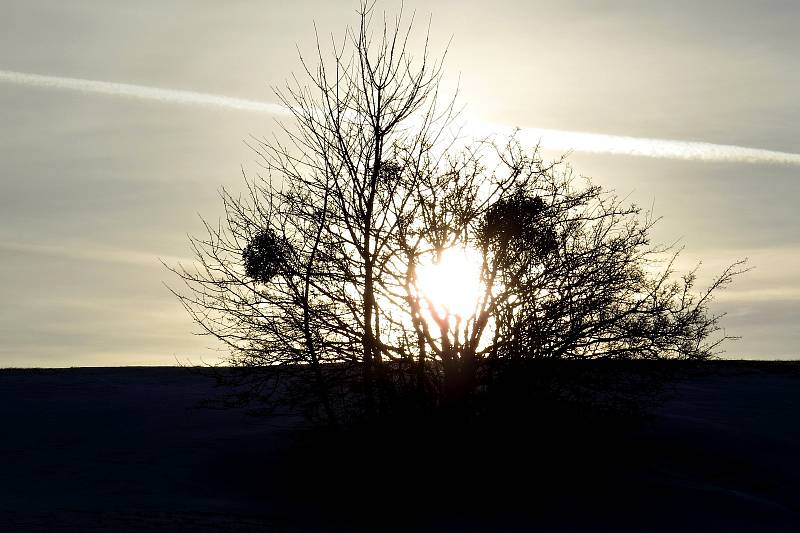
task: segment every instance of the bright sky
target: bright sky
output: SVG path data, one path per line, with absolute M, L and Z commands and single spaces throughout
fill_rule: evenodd
M 274 98 L 269 88 L 299 70 L 295 46 L 310 50 L 315 19 L 321 34 L 340 33 L 354 18 L 355 3 L 318 1 L 138 2 L 1 0 L 0 35 L 0 366 L 44 366 L 158 364 L 215 359 L 212 340 L 192 336 L 193 326 L 162 283 L 174 281 L 157 261 L 188 255 L 186 233 L 200 233 L 199 213 L 213 219 L 221 214 L 218 187 L 240 187 L 240 167 L 255 169 L 255 158 L 242 141 L 251 135 L 266 136 L 273 130 Z M 800 358 L 800 219 L 795 206 L 800 190 L 800 35 L 796 30 L 800 7 L 795 1 L 643 2 L 497 1 L 489 11 L 482 1 L 405 2 L 424 21 L 430 12 L 435 50 L 453 36 L 447 67 L 450 83 L 460 76 L 466 115 L 477 123 L 522 128 L 554 149 L 576 148 L 570 159 L 576 170 L 664 216 L 655 237 L 661 241 L 682 240 L 687 265 L 702 257 L 709 276 L 734 259 L 748 257 L 755 268 L 719 298 L 716 310 L 727 312 L 727 332 L 744 338 L 727 346 L 729 357 Z

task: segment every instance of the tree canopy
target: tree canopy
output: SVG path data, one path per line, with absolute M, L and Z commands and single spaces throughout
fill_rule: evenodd
M 546 162 L 536 146 L 522 146 L 513 136 L 500 143 L 485 139 L 466 141 L 458 126 L 455 95 L 444 99 L 440 93 L 444 54 L 432 60 L 426 35 L 418 56 L 412 56 L 413 24 L 400 15 L 390 20 L 363 4 L 358 21 L 327 53 L 319 42 L 314 63 L 301 57 L 304 75 L 275 92 L 294 117 L 276 136 L 253 144 L 264 166 L 261 175 L 245 176 L 246 194 L 221 193 L 226 216 L 220 225 L 206 224 L 207 235 L 192 240 L 196 264 L 171 267 L 186 284 L 176 294 L 203 331 L 226 344 L 229 364 L 245 370 L 255 393 L 293 399 L 331 421 L 389 411 L 408 398 L 431 405 L 451 405 L 482 391 L 494 372 L 509 362 L 552 359 L 705 359 L 715 354 L 723 340 L 718 316 L 708 309 L 715 291 L 727 285 L 742 269 L 742 261 L 729 266 L 703 291 L 696 291 L 694 271 L 676 278 L 673 266 L 679 249 L 651 244 L 650 231 L 658 219 L 576 174 L 563 158 Z M 423 282 L 424 274 L 455 251 L 462 254 L 440 281 L 458 277 L 463 286 L 450 289 L 473 297 L 458 308 L 436 298 Z

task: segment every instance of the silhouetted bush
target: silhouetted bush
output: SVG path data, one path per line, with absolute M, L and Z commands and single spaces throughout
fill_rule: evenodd
M 308 86 L 296 80 L 276 93 L 295 118 L 275 140 L 256 143 L 266 174 L 246 179 L 247 195 L 222 193 L 226 217 L 221 225 L 206 224 L 207 236 L 192 240 L 196 264 L 173 268 L 186 285 L 176 293 L 203 332 L 220 340 L 229 351 L 225 379 L 236 386 L 236 404 L 254 401 L 304 413 L 332 424 L 440 411 L 455 419 L 474 419 L 491 409 L 510 410 L 515 405 L 564 405 L 632 403 L 619 394 L 595 395 L 589 376 L 595 367 L 546 366 L 546 361 L 708 359 L 727 338 L 709 307 L 715 293 L 743 270 L 743 261 L 730 265 L 703 290 L 697 291 L 695 271 L 676 277 L 673 266 L 680 250 L 650 243 L 655 218 L 573 172 L 563 159 L 546 162 L 536 147 L 525 148 L 513 137 L 501 144 L 485 139 L 459 144 L 454 134 L 455 99 L 439 99 L 442 61 L 430 59 L 426 45 L 416 62 L 409 51 L 411 26 L 385 18 L 375 37 L 371 29 L 372 7 L 364 3 L 355 29 L 348 30 L 348 38 L 327 57 L 320 45 L 317 65 L 303 60 Z M 463 248 L 476 256 L 476 302 L 472 311 L 457 311 L 432 300 L 420 282 L 420 270 L 441 260 L 448 251 Z

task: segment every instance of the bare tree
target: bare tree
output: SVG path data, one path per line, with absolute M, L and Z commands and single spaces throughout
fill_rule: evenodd
M 295 80 L 275 93 L 296 119 L 292 125 L 281 124 L 282 137 L 257 141 L 253 147 L 261 157 L 267 175 L 248 182 L 249 194 L 245 200 L 223 193 L 227 219 L 225 227 L 207 227 L 209 238 L 193 241 L 200 268 L 175 268 L 191 290 L 179 295 L 190 313 L 206 332 L 224 341 L 232 351 L 232 363 L 247 366 L 289 367 L 298 363 L 357 365 L 362 371 L 361 385 L 366 412 L 375 413 L 376 382 L 385 380 L 383 363 L 392 349 L 382 322 L 388 316 L 376 290 L 396 226 L 407 217 L 411 196 L 395 178 L 396 168 L 387 161 L 390 152 L 402 150 L 409 158 L 423 159 L 450 125 L 454 114 L 453 97 L 442 106 L 438 93 L 442 61 L 429 59 L 427 37 L 420 57 L 413 61 L 408 48 L 412 25 L 400 15 L 390 21 L 383 17 L 377 35 L 370 30 L 376 13 L 366 4 L 361 5 L 358 28 L 348 30 L 342 43 L 332 42 L 330 58 L 324 54 L 318 38 L 318 64 L 312 67 L 301 57 L 309 86 Z M 323 376 L 315 371 L 318 397 L 328 396 Z
M 443 58 L 430 60 L 427 34 L 419 58 L 410 55 L 413 19 L 379 17 L 370 5 L 361 4 L 358 27 L 347 31 L 342 42 L 331 41 L 329 57 L 317 38 L 317 62 L 312 66 L 301 56 L 307 83 L 294 80 L 276 93 L 295 118 L 292 124 L 281 124 L 281 134 L 252 144 L 263 163 L 264 175 L 245 179 L 247 194 L 239 197 L 223 191 L 226 220 L 219 226 L 206 225 L 207 237 L 192 240 L 197 264 L 173 267 L 188 289 L 175 292 L 203 331 L 221 340 L 229 349 L 231 364 L 244 369 L 259 396 L 271 391 L 283 401 L 305 403 L 332 423 L 352 414 L 372 416 L 404 404 L 398 398 L 411 396 L 435 403 L 454 404 L 471 395 L 502 361 L 553 358 L 708 358 L 726 337 L 717 335 L 720 317 L 707 309 L 715 290 L 726 286 L 743 267 L 740 261 L 727 268 L 704 293 L 694 293 L 694 272 L 674 282 L 672 266 L 678 250 L 650 245 L 649 233 L 656 219 L 574 174 L 562 159 L 545 163 L 536 147 L 525 149 L 512 139 L 500 146 L 485 140 L 463 143 L 455 126 L 455 97 L 439 98 Z M 469 311 L 441 307 L 422 286 L 419 272 L 453 249 L 470 249 L 478 258 L 475 282 L 481 289 Z

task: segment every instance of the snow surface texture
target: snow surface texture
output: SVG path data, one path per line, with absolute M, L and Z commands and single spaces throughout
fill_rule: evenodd
M 0 531 L 526 531 L 535 530 L 584 531 L 793 531 L 800 523 L 800 460 L 796 454 L 800 440 L 800 369 L 794 364 L 714 362 L 709 370 L 683 375 L 655 416 L 629 436 L 654 451 L 643 464 L 617 471 L 588 494 L 579 485 L 546 512 L 502 508 L 476 518 L 462 510 L 417 524 L 404 519 L 404 508 L 414 501 L 398 502 L 396 515 L 362 528 L 324 517 L 321 510 L 302 500 L 286 505 L 278 473 L 293 437 L 284 420 L 278 422 L 247 416 L 239 411 L 199 409 L 197 403 L 215 393 L 212 380 L 189 369 L 157 368 L 41 370 L 0 370 Z M 523 503 L 526 489 L 536 486 L 537 479 L 527 479 L 515 490 Z M 433 471 L 423 492 L 436 498 L 437 476 Z M 481 493 L 492 493 L 493 487 L 478 487 L 470 508 L 480 507 Z M 301 422 L 288 420 L 296 429 Z

